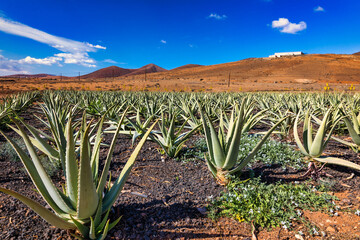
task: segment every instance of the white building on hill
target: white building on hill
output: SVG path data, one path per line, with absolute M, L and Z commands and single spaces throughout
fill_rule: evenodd
M 275 53 L 274 55 L 270 55 L 269 58 L 277 58 L 287 56 L 297 56 L 304 55 L 304 53 L 300 51 L 296 52 L 287 52 Z

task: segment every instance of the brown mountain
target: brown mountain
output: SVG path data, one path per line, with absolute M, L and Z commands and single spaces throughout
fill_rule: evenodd
M 203 66 L 204 65 L 194 64 L 188 64 L 181 66 L 170 70 L 173 71 L 184 69 L 198 67 Z
M 168 71 L 154 64 L 149 64 L 137 69 L 130 69 L 122 68 L 115 66 L 105 67 L 107 68 L 100 69 L 91 73 L 81 76 L 81 78 L 85 79 L 89 79 L 108 78 L 124 76 L 129 76 L 147 73 L 154 73 Z
M 307 55 L 276 58 L 251 58 L 228 63 L 179 69 L 175 71 L 171 70 L 166 72 L 153 73 L 149 75 L 150 79 L 155 80 L 170 79 L 168 80 L 176 79 L 185 85 L 187 81 L 192 82 L 198 81 L 210 83 L 219 83 L 223 84 L 227 83 L 230 74 L 231 82 L 235 84 L 246 84 L 246 86 L 252 86 L 267 87 L 266 83 L 273 88 L 282 84 L 292 84 L 296 83 L 303 84 L 346 83 L 360 83 L 360 55 L 336 54 L 305 54 Z M 142 79 L 138 76 L 137 78 Z
M 122 68 L 115 66 L 112 66 L 104 68 L 82 76 L 80 77 L 85 79 L 90 78 L 94 79 L 99 78 L 106 78 L 117 77 L 125 75 L 130 73 L 134 71 L 133 69 L 128 69 Z
M 138 69 L 134 69 L 134 71 L 128 74 L 125 75 L 127 76 L 138 75 L 140 74 L 151 73 L 165 72 L 169 70 L 167 70 L 158 66 L 154 64 L 148 64 Z
M 360 55 L 360 52 L 357 52 L 352 55 Z

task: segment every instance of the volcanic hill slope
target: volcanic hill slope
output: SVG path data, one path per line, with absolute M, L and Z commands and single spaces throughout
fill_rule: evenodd
M 179 70 L 191 68 L 202 66 L 204 65 L 194 64 L 187 64 L 173 69 L 171 71 Z
M 162 72 L 165 72 L 169 70 L 167 70 L 158 66 L 154 64 L 149 64 L 137 69 L 133 69 L 135 70 L 125 76 L 127 76 L 143 74 Z
M 134 75 L 148 73 L 162 72 L 167 71 L 167 70 L 158 66 L 154 64 L 149 64 L 137 69 L 130 69 L 122 68 L 115 66 L 111 66 L 106 68 L 100 69 L 91 73 L 81 76 L 81 78 L 86 79 L 91 79 L 108 78 L 125 76 L 129 76 Z
M 115 66 L 111 66 L 106 68 L 100 69 L 91 73 L 82 76 L 80 77 L 86 79 L 90 78 L 93 79 L 100 78 L 104 78 L 117 77 L 125 75 L 132 72 L 134 70 L 122 68 Z
M 314 83 L 334 82 L 353 83 L 360 83 L 360 55 L 320 54 L 309 54 L 309 55 L 275 58 L 251 58 L 235 62 L 206 66 L 200 66 L 189 68 L 174 69 L 166 72 L 161 72 L 150 74 L 148 79 L 159 80 L 169 79 L 167 80 L 197 81 L 227 83 L 230 78 L 231 83 L 281 83 L 303 83 L 307 84 Z M 140 79 L 143 76 L 133 76 Z

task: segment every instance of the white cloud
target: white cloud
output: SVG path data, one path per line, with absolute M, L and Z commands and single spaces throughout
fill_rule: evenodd
M 55 36 L 34 28 L 28 26 L 18 22 L 10 20 L 0 16 L 0 30 L 6 33 L 15 35 L 31 39 L 48 45 L 62 52 L 53 56 L 40 59 L 34 58 L 29 56 L 25 58 L 17 61 L 21 64 L 37 64 L 48 65 L 66 63 L 78 64 L 83 66 L 90 67 L 94 67 L 96 62 L 95 60 L 89 57 L 88 52 L 95 52 L 99 49 L 105 49 L 107 48 L 99 45 L 95 45 L 85 42 L 81 42 L 61 37 Z
M 167 42 L 166 40 L 161 40 L 160 42 L 164 44 L 168 43 Z
M 11 60 L 6 58 L 2 55 L 0 53 L 0 75 L 4 75 L 19 74 L 25 74 L 29 72 L 25 71 L 24 71 L 16 60 Z
M 88 43 L 87 44 L 87 45 L 94 48 L 106 50 L 106 47 L 99 45 L 95 45 Z
M 25 64 L 23 63 L 30 64 L 36 64 L 47 65 L 51 65 L 57 63 L 62 60 L 62 58 L 56 57 L 50 57 L 41 59 L 33 58 L 29 56 L 27 56 L 27 57 L 18 61 L 21 64 Z
M 206 18 L 212 18 L 218 20 L 226 19 L 228 17 L 225 15 L 220 15 L 216 13 L 212 13 Z
M 82 65 L 86 67 L 96 67 L 95 62 L 96 64 L 96 61 L 88 56 L 88 55 L 89 54 L 80 52 L 78 53 L 63 53 L 55 54 L 55 57 L 57 57 L 61 58 L 64 63 L 69 64 L 77 64 Z
M 106 59 L 104 60 L 103 61 L 103 62 L 108 63 L 112 63 L 113 64 L 117 63 L 117 62 L 111 59 Z
M 306 29 L 307 28 L 307 24 L 303 21 L 302 21 L 297 24 L 295 23 L 291 23 L 287 18 L 279 18 L 279 20 L 276 20 L 272 21 L 272 28 L 276 28 L 280 30 L 280 32 L 284 33 L 295 34 L 300 31 L 302 31 Z
M 313 9 L 315 10 L 313 11 L 318 12 L 324 12 L 325 10 L 323 7 L 319 6 Z

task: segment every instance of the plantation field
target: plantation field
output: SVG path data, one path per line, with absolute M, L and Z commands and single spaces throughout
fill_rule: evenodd
M 45 91 L 22 93 L 4 98 L 0 103 L 0 190 L 7 194 L 0 193 L 0 239 L 72 239 L 74 235 L 97 239 L 360 239 L 360 161 L 358 153 L 360 144 L 359 94 L 321 93 L 200 93 L 76 91 Z M 45 221 L 31 209 L 8 194 L 21 199 L 51 223 Z M 5 189 L 10 189 L 32 199 L 27 200 Z M 33 200 L 46 208 L 36 207 Z M 54 213 L 51 219 L 48 210 Z

